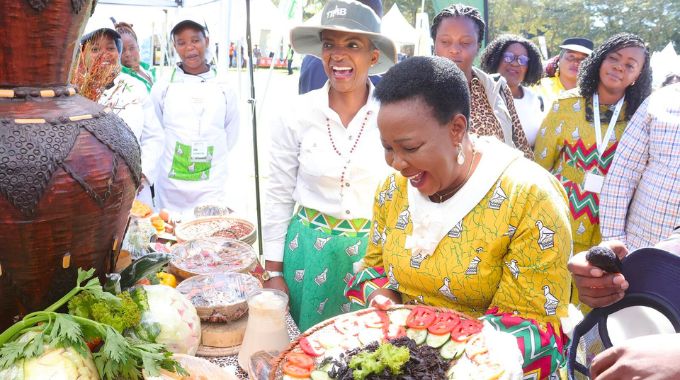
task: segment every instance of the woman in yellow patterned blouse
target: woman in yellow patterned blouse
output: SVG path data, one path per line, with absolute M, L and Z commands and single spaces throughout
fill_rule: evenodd
M 562 183 L 568 195 L 575 252 L 580 252 L 600 243 L 601 237 L 599 227 L 599 192 L 627 122 L 651 91 L 651 74 L 649 53 L 643 40 L 634 35 L 624 33 L 611 37 L 583 62 L 579 74 L 579 87 L 563 94 L 554 104 L 544 120 L 536 139 L 535 152 L 535 161 L 554 174 Z M 595 115 L 592 109 L 599 109 Z
M 517 151 L 491 137 L 472 138 L 468 133 L 470 108 L 467 81 L 461 70 L 447 59 L 436 57 L 413 57 L 395 66 L 383 77 L 374 94 L 382 103 L 377 119 L 387 163 L 400 173 L 389 176 L 377 193 L 374 204 L 372 233 L 362 269 L 347 286 L 346 293 L 356 303 L 367 304 L 377 295 L 387 296 L 397 303 L 415 302 L 448 307 L 485 319 L 495 328 L 514 334 L 525 356 L 524 372 L 545 379 L 562 364 L 565 338 L 561 331 L 560 318 L 565 316 L 569 297 L 570 281 L 566 266 L 571 250 L 566 196 L 558 181 Z

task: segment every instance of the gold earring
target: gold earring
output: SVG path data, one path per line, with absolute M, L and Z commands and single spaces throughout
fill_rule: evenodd
M 458 145 L 459 153 L 458 151 L 457 161 L 458 165 L 463 165 L 465 161 L 464 151 L 462 143 L 459 143 Z

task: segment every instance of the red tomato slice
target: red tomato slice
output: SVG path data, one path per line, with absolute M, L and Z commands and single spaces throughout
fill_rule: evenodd
M 451 338 L 457 341 L 462 342 L 467 341 L 468 337 L 475 334 L 481 332 L 482 328 L 482 323 L 476 320 L 471 320 L 465 319 L 460 321 L 460 323 L 452 329 L 451 334 Z
M 356 336 L 359 331 L 359 327 L 357 323 L 357 319 L 350 317 L 342 317 L 337 319 L 334 323 L 334 328 L 340 333 L 344 335 L 352 336 Z
M 286 356 L 286 361 L 291 364 L 301 368 L 312 370 L 315 365 L 314 359 L 307 355 L 302 353 L 291 353 Z
M 300 348 L 307 354 L 313 357 L 321 356 L 325 351 L 325 350 L 318 341 L 310 339 L 306 337 L 302 337 L 299 341 Z
M 427 329 L 434 321 L 436 317 L 436 313 L 432 310 L 427 308 L 421 307 L 415 307 L 411 312 L 406 321 L 406 325 L 410 328 L 417 329 Z
M 456 315 L 452 313 L 448 312 L 441 312 L 437 317 L 433 323 L 428 327 L 428 331 L 433 334 L 438 335 L 443 335 L 451 332 L 460 322 L 460 318 Z
M 299 367 L 289 362 L 285 362 L 283 366 L 283 371 L 285 374 L 295 378 L 300 378 L 302 379 L 310 377 L 311 371 L 308 369 Z

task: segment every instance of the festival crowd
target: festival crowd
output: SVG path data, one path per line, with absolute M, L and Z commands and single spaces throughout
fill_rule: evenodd
M 649 50 L 643 38 L 629 33 L 615 34 L 597 46 L 587 38 L 566 35 L 558 55 L 544 63 L 537 45 L 520 35 L 503 34 L 481 49 L 487 27 L 478 9 L 457 3 L 440 11 L 432 21 L 433 57 L 410 57 L 397 64 L 397 48 L 389 36 L 380 33 L 381 0 L 329 0 L 318 24 L 292 28 L 289 54 L 305 54 L 300 73 L 300 95 L 266 127 L 272 131 L 270 173 L 265 199 L 262 234 L 266 287 L 283 290 L 290 296 L 290 313 L 302 331 L 326 319 L 371 305 L 414 303 L 451 308 L 486 321 L 496 329 L 515 335 L 524 354 L 525 378 L 556 378 L 564 374 L 567 347 L 580 314 L 621 301 L 629 285 L 624 275 L 599 268 L 585 258 L 587 251 L 597 245 L 610 246 L 620 259 L 630 252 L 680 237 L 672 232 L 680 225 L 680 83 L 653 89 Z M 240 114 L 233 87 L 209 60 L 209 30 L 200 20 L 186 19 L 174 25 L 169 35 L 179 60 L 166 79 L 157 78 L 154 70 L 140 60 L 137 38 L 132 25 L 122 22 L 87 34 L 81 38 L 81 55 L 74 80 L 80 91 L 116 112 L 137 136 L 142 152 L 143 187 L 138 197 L 146 203 L 182 214 L 204 204 L 225 204 L 229 182 L 228 160 L 239 134 Z M 680 338 L 673 336 L 605 351 L 593 361 L 590 375 L 597 379 L 630 378 L 654 373 L 662 379 L 680 376 L 674 357 L 680 352 Z M 638 360 L 640 347 L 655 347 L 656 359 Z M 664 250 L 680 255 L 678 245 L 666 244 Z

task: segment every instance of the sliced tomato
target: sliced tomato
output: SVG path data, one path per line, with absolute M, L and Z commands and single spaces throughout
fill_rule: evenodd
M 442 312 L 437 316 L 435 320 L 428 328 L 428 332 L 437 335 L 442 335 L 450 333 L 460 322 L 460 318 L 456 315 L 452 313 L 448 312 Z
M 287 355 L 286 357 L 286 361 L 298 367 L 303 368 L 309 369 L 310 371 L 314 368 L 315 364 L 314 359 L 307 355 L 302 353 L 298 353 L 294 352 Z
M 432 310 L 424 307 L 415 307 L 411 312 L 406 321 L 406 325 L 410 328 L 417 329 L 427 329 L 434 321 L 436 317 L 436 313 Z
M 350 317 L 341 317 L 334 322 L 334 326 L 336 330 L 340 333 L 344 335 L 351 336 L 356 336 L 359 331 L 359 326 L 356 318 Z
M 481 332 L 482 328 L 482 323 L 476 320 L 471 320 L 465 319 L 460 321 L 460 323 L 451 330 L 451 338 L 457 341 L 462 342 L 467 341 L 468 337 L 475 334 Z
M 298 366 L 288 361 L 283 364 L 283 370 L 284 374 L 288 375 L 295 378 L 305 379 L 310 377 L 311 373 L 310 369 L 298 367 Z
M 318 341 L 309 339 L 306 337 L 302 337 L 299 341 L 300 348 L 307 354 L 313 357 L 316 357 L 321 355 L 326 351 Z

